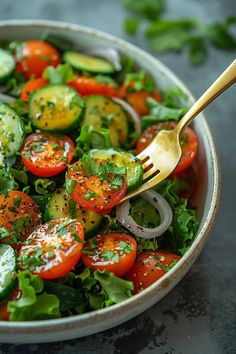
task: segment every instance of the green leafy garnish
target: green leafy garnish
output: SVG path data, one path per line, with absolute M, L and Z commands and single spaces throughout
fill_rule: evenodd
M 131 92 L 134 91 L 140 91 L 153 92 L 153 91 L 155 87 L 153 80 L 146 75 L 144 71 L 140 71 L 138 72 L 130 73 L 126 74 L 124 82 L 125 85 L 128 84 L 132 83 L 132 86 L 130 86 L 126 89 Z
M 137 15 L 141 17 L 153 20 L 158 18 L 165 8 L 165 1 L 163 0 L 123 0 L 123 4 L 132 12 Z
M 9 168 L 0 168 L 0 194 L 3 194 L 5 198 L 6 197 L 8 196 L 8 192 L 10 191 L 18 188 L 18 184 L 15 180 L 13 176 L 10 172 Z
M 117 190 L 123 187 L 123 175 L 126 175 L 126 167 L 124 166 L 120 167 L 113 163 L 107 162 L 107 161 L 104 163 L 100 162 L 96 162 L 96 160 L 88 154 L 84 154 L 82 158 L 80 160 L 83 173 L 85 177 L 97 175 L 101 180 L 106 181 L 110 183 L 110 188 L 114 190 Z M 89 199 L 97 194 L 92 191 L 88 191 L 86 195 L 84 197 L 85 199 Z M 113 174 L 113 177 L 109 176 Z
M 39 178 L 41 179 L 36 179 L 34 182 L 35 191 L 39 194 L 41 195 L 45 195 L 54 192 L 56 188 L 56 184 L 54 180 L 52 180 L 45 178 Z
M 209 46 L 212 45 L 219 49 L 223 50 L 232 51 L 236 49 L 236 39 L 235 34 L 232 28 L 236 23 L 236 17 L 230 17 L 220 23 L 204 24 L 197 19 L 191 18 L 169 19 L 159 18 L 165 8 L 165 4 L 164 0 L 160 1 L 156 0 L 139 1 L 135 0 L 123 0 L 123 3 L 132 14 L 133 18 L 127 17 L 124 21 L 124 30 L 129 34 L 136 34 L 138 25 L 144 29 L 145 36 L 151 49 L 158 53 L 170 51 L 181 52 L 185 50 L 188 52 L 189 61 L 193 65 L 200 65 L 207 59 Z M 140 26 L 144 24 L 146 26 Z
M 138 19 L 134 17 L 129 17 L 124 20 L 124 26 L 125 32 L 129 34 L 130 35 L 134 35 L 136 34 L 138 30 L 139 24 L 140 23 Z
M 107 298 L 105 302 L 106 306 L 119 303 L 131 297 L 131 292 L 133 289 L 133 283 L 129 281 L 119 278 L 115 276 L 111 273 L 107 271 L 100 271 L 98 270 L 94 272 L 94 278 L 99 282 L 107 296 Z
M 74 75 L 72 67 L 67 63 L 63 64 L 61 64 L 56 67 L 50 66 L 45 69 L 43 73 L 43 78 L 49 81 L 50 83 L 55 84 L 65 84 L 69 81 L 73 79 Z
M 106 75 L 100 75 L 102 74 L 95 76 L 95 80 L 96 82 L 108 85 L 110 85 L 116 88 L 117 86 L 116 82 L 115 81 L 115 80 L 110 77 Z
M 18 285 L 21 295 L 19 299 L 8 302 L 8 306 L 7 309 L 10 313 L 10 321 L 25 321 L 45 319 L 56 318 L 60 318 L 59 304 L 59 300 L 56 295 L 48 294 L 43 291 L 44 284 L 42 279 L 38 275 L 34 275 L 27 271 L 23 271 L 16 275 L 18 280 Z
M 145 129 L 150 126 L 157 123 L 165 121 L 174 120 L 179 121 L 184 115 L 187 112 L 188 108 L 170 108 L 161 103 L 159 103 L 153 99 L 151 98 L 147 98 L 147 103 L 150 108 L 150 114 L 142 117 L 142 128 Z
M 155 190 L 163 196 L 169 203 L 172 208 L 174 213 L 173 218 L 172 224 L 162 237 L 159 238 L 159 243 L 160 249 L 167 249 L 174 252 L 182 255 L 186 252 L 197 232 L 198 227 L 198 223 L 195 211 L 187 207 L 187 201 L 178 197 L 176 193 L 178 193 L 180 186 L 177 178 L 173 180 L 165 180 L 155 187 Z
M 80 134 L 77 138 L 76 140 L 75 155 L 76 157 L 81 156 L 86 152 L 93 148 L 103 149 L 107 149 L 113 146 L 112 145 L 110 138 L 110 133 L 108 129 L 102 128 L 98 131 L 94 129 L 92 125 L 83 125 L 81 128 Z

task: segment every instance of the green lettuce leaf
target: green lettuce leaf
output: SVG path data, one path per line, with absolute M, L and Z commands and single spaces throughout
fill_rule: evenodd
M 147 239 L 140 237 L 137 236 L 135 237 L 137 244 L 138 253 L 141 253 L 142 251 L 153 250 L 157 250 L 159 248 L 158 245 L 157 239 Z
M 44 285 L 43 281 L 39 276 L 31 274 L 30 272 L 24 271 L 17 274 L 19 291 L 21 291 L 21 296 L 18 300 L 9 301 L 7 310 L 10 312 L 10 321 L 25 321 L 42 319 L 55 318 L 60 317 L 59 306 L 59 302 L 58 298 L 54 295 L 48 294 L 45 292 L 42 293 Z
M 85 268 L 82 274 L 76 275 L 76 280 L 81 279 L 81 287 L 83 291 L 85 299 L 87 297 L 87 310 L 96 310 L 113 305 L 125 300 L 132 296 L 131 292 L 133 289 L 133 283 L 115 276 L 114 274 L 107 271 L 106 270 L 102 271 L 94 271 L 89 268 Z M 81 307 L 80 305 L 76 307 L 77 312 L 81 311 Z
M 165 0 L 123 0 L 123 3 L 126 8 L 135 14 L 138 15 L 143 18 L 152 19 L 156 19 L 161 15 L 165 8 Z
M 189 99 L 186 93 L 185 93 L 178 87 L 171 87 L 164 91 L 163 96 L 163 104 L 168 107 L 171 108 L 181 109 L 182 107 L 187 108 L 189 105 Z
M 73 310 L 76 306 L 80 306 L 83 304 L 85 309 L 86 304 L 86 300 L 81 289 L 76 289 L 70 286 L 50 281 L 45 281 L 45 283 L 44 290 L 48 292 L 46 293 L 53 294 L 59 299 L 60 303 L 60 310 L 62 314 L 66 313 L 69 311 Z
M 2 167 L 4 168 L 0 168 L 0 194 L 2 194 L 6 197 L 8 196 L 8 192 L 11 190 L 16 189 L 18 188 L 18 184 L 15 180 L 13 176 L 10 172 L 8 168 Z
M 94 272 L 94 277 L 100 284 L 104 291 L 107 296 L 105 303 L 107 307 L 108 306 L 119 303 L 127 299 L 132 296 L 131 292 L 133 289 L 133 283 L 129 281 L 120 278 L 105 270 L 101 271 L 98 270 Z
M 94 148 L 99 149 L 107 149 L 113 146 L 112 145 L 110 138 L 110 133 L 108 129 L 102 128 L 98 131 L 94 129 L 92 125 L 86 124 L 81 127 L 80 135 L 76 138 L 75 156 L 78 157 L 82 156 L 84 153 Z
M 179 121 L 184 115 L 187 111 L 189 109 L 185 107 L 183 108 L 172 108 L 168 107 L 163 104 L 158 102 L 151 98 L 147 98 L 147 103 L 150 109 L 150 114 L 142 117 L 142 129 L 145 129 L 150 126 L 157 123 L 165 121 L 174 120 Z
M 73 79 L 74 75 L 72 67 L 67 63 L 63 64 L 58 65 L 55 69 L 53 66 L 50 66 L 45 69 L 43 73 L 43 78 L 49 81 L 50 83 L 55 84 L 65 84 L 69 81 Z
M 159 248 L 169 250 L 175 253 L 178 253 L 182 255 L 186 252 L 190 245 L 197 232 L 198 228 L 198 223 L 196 215 L 195 210 L 191 209 L 187 207 L 187 200 L 179 198 L 177 194 L 181 191 L 182 186 L 181 182 L 176 178 L 172 180 L 165 180 L 155 187 L 155 190 L 163 196 L 169 203 L 173 210 L 173 220 L 171 225 L 162 237 L 159 238 Z

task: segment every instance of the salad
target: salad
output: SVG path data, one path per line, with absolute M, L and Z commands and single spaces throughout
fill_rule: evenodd
M 193 163 L 198 151 L 198 141 L 195 131 L 186 127 L 181 137 L 182 157 L 172 175 L 154 188 L 129 201 L 121 202 L 123 197 L 143 183 L 143 166 L 137 156 L 161 129 L 173 129 L 188 109 L 188 98 L 179 88 L 173 87 L 161 92 L 148 74 L 138 68 L 132 59 L 121 55 L 113 48 L 89 48 L 79 51 L 72 43 L 48 33 L 43 38 L 1 43 L 0 56 L 0 79 L 1 91 L 14 98 L 10 104 L 0 102 L 0 319 L 6 321 L 23 321 L 58 318 L 100 309 L 119 303 L 138 293 L 160 278 L 173 267 L 187 250 L 196 234 L 198 225 L 193 203 L 193 197 L 197 180 Z

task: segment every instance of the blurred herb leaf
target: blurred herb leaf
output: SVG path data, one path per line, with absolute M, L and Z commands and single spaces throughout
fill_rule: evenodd
M 126 8 L 135 14 L 140 16 L 141 17 L 154 20 L 155 19 L 156 19 L 162 14 L 165 9 L 165 0 L 123 0 L 123 3 Z
M 158 53 L 162 53 L 170 51 L 181 52 L 185 49 L 188 53 L 189 62 L 193 65 L 199 65 L 205 62 L 208 56 L 208 49 L 210 45 L 222 50 L 232 51 L 236 49 L 236 39 L 235 34 L 232 30 L 232 26 L 236 25 L 236 16 L 227 17 L 224 21 L 206 25 L 197 19 L 193 18 L 168 19 L 164 19 L 160 17 L 163 13 L 165 9 L 165 1 L 151 0 L 123 0 L 124 6 L 132 13 L 133 17 L 127 17 L 124 21 L 124 30 L 129 34 L 136 35 L 138 26 L 141 27 L 144 23 L 144 34 L 151 49 Z
M 137 34 L 138 29 L 140 21 L 138 21 L 140 20 L 134 17 L 129 17 L 124 20 L 124 28 L 126 33 L 130 35 L 133 35 Z

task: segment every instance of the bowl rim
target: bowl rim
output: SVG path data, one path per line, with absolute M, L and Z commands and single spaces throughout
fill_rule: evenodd
M 138 294 L 120 303 L 110 307 L 85 313 L 62 318 L 23 322 L 14 322 L 0 321 L 0 329 L 8 330 L 9 329 L 19 329 L 22 334 L 24 330 L 33 333 L 37 330 L 47 329 L 60 330 L 64 327 L 68 329 L 76 323 L 80 323 L 81 326 L 91 324 L 96 321 L 98 324 L 106 320 L 119 314 L 121 307 L 123 311 L 129 310 L 138 304 L 142 303 L 144 298 L 154 299 L 156 293 L 159 289 L 167 287 L 171 283 L 170 279 L 175 280 L 175 275 L 182 267 L 186 265 L 191 257 L 193 250 L 198 249 L 197 254 L 193 257 L 195 261 L 208 237 L 209 232 L 215 218 L 219 203 L 220 189 L 220 171 L 219 162 L 213 138 L 208 124 L 203 114 L 201 114 L 203 124 L 206 138 L 209 144 L 209 150 L 211 157 L 213 171 L 212 178 L 212 187 L 210 201 L 210 206 L 205 220 L 201 228 L 194 239 L 192 244 L 188 250 L 175 266 L 161 278 L 150 286 Z M 99 30 L 69 22 L 46 20 L 30 19 L 32 20 L 25 19 L 7 20 L 0 21 L 0 34 L 3 27 L 14 27 L 18 26 L 27 27 L 42 27 L 49 28 L 53 30 L 61 29 L 73 32 L 79 32 L 85 35 L 92 35 L 96 37 L 107 41 L 112 44 L 121 46 L 123 48 L 136 53 L 141 57 L 148 58 L 149 62 L 158 63 L 159 68 L 172 80 L 181 88 L 185 91 L 191 100 L 195 100 L 194 96 L 176 74 L 160 61 L 150 54 L 125 40 Z

